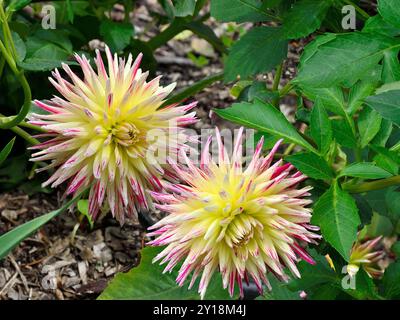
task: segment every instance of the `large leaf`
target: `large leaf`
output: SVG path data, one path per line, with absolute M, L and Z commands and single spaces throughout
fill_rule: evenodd
M 366 103 L 374 109 L 384 118 L 391 121 L 400 127 L 400 90 L 391 90 L 377 95 L 371 96 L 366 99 Z
M 252 75 L 263 72 L 268 72 L 278 65 L 287 54 L 288 42 L 282 38 L 281 28 L 275 27 L 256 27 L 251 30 L 242 37 L 232 46 L 229 54 L 226 60 L 225 69 L 225 80 L 228 81 L 235 80 L 239 75 L 243 78 Z
M 211 15 L 218 20 L 225 22 L 231 21 L 240 22 L 258 22 L 272 19 L 270 15 L 262 9 L 262 2 L 259 0 L 211 0 Z
M 334 177 L 334 173 L 325 160 L 321 157 L 315 154 L 311 153 L 297 153 L 287 157 L 285 159 L 296 167 L 300 171 L 304 174 L 311 178 L 325 180 L 330 180 Z
M 319 28 L 329 9 L 331 5 L 331 1 L 329 0 L 322 1 L 318 0 L 301 0 L 296 2 L 289 12 L 284 16 L 283 31 L 284 35 L 289 39 L 295 39 L 303 37 L 313 32 Z
M 192 290 L 188 291 L 187 283 L 180 288 L 176 283 L 176 278 L 179 270 L 176 266 L 172 272 L 163 274 L 164 266 L 160 266 L 159 263 L 152 263 L 152 260 L 163 248 L 145 247 L 141 253 L 141 261 L 139 265 L 126 273 L 118 273 L 99 297 L 100 300 L 188 300 L 196 300 L 200 298 L 195 286 Z M 222 288 L 222 281 L 220 275 L 215 275 L 208 287 L 205 299 L 225 299 L 229 299 L 229 295 L 227 291 Z
M 26 238 L 29 236 L 49 221 L 61 213 L 74 203 L 80 198 L 80 194 L 78 196 L 72 199 L 60 208 L 23 224 L 0 236 L 0 259 L 2 259 L 8 255 L 10 251 Z
M 364 32 L 377 33 L 381 33 L 381 34 L 394 37 L 400 35 L 400 28 L 397 28 L 392 25 L 384 20 L 380 15 L 376 15 L 374 16 L 369 18 L 366 22 L 363 29 L 361 30 Z
M 398 81 L 400 80 L 400 66 L 398 58 L 399 49 L 394 49 L 396 50 L 389 50 L 385 51 L 384 55 L 383 64 L 382 75 L 382 79 L 384 83 L 389 83 L 393 82 Z
M 395 26 L 400 28 L 400 9 L 399 2 L 396 0 L 378 0 L 378 10 L 384 20 Z
M 373 163 L 363 162 L 365 163 L 354 163 L 348 166 L 341 170 L 339 177 L 346 176 L 355 177 L 365 179 L 379 179 L 386 178 L 392 176 L 392 174 L 385 170 L 377 166 Z
M 266 132 L 279 137 L 284 138 L 287 142 L 291 142 L 303 147 L 312 152 L 317 152 L 297 131 L 289 122 L 281 112 L 276 109 L 273 105 L 265 103 L 257 98 L 256 97 L 253 103 L 249 103 L 245 102 L 233 104 L 232 107 L 225 109 L 214 109 L 215 113 L 216 113 L 223 118 L 258 130 L 262 132 Z
M 326 87 L 330 87 L 338 84 L 351 85 L 364 76 L 369 71 L 375 68 L 383 58 L 385 51 L 400 48 L 400 44 L 396 40 L 377 34 L 372 34 L 354 32 L 350 33 L 333 35 L 329 34 L 321 36 L 317 42 L 307 46 L 302 56 L 298 76 L 295 81 L 299 83 L 303 86 Z
M 310 134 L 311 136 L 317 144 L 322 154 L 325 154 L 329 149 L 330 145 L 332 141 L 332 128 L 330 120 L 326 111 L 322 104 L 321 100 L 317 100 L 313 107 L 311 114 L 310 121 Z
M 264 294 L 256 299 L 257 300 L 301 300 L 299 291 L 291 291 L 289 288 L 287 283 L 277 280 L 277 278 L 273 276 L 269 276 L 268 279 L 270 283 L 272 290 L 265 290 Z
M 120 51 L 127 47 L 133 37 L 134 31 L 132 23 L 120 23 L 111 21 L 106 19 L 107 20 L 103 20 L 100 26 L 100 33 L 104 38 L 105 42 L 108 44 L 112 51 Z
M 359 216 L 357 207 L 353 198 L 347 193 L 341 189 L 337 182 L 336 182 L 331 185 L 330 189 L 321 196 L 314 207 L 314 212 L 312 218 L 312 223 L 320 226 L 323 237 L 328 242 L 339 252 L 346 261 L 349 261 L 350 251 L 353 244 L 357 237 L 357 228 L 361 222 Z
M 335 87 L 325 88 L 303 87 L 301 88 L 304 95 L 311 100 L 317 102 L 318 99 L 325 108 L 334 113 L 344 116 L 346 112 L 345 101 L 342 89 L 338 86 L 333 86 Z

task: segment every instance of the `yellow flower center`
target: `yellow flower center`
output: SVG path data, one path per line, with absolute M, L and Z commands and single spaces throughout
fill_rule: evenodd
M 117 122 L 106 129 L 107 137 L 105 143 L 108 144 L 112 142 L 112 141 L 126 147 L 136 144 L 139 140 L 139 136 L 140 132 L 134 124 L 126 122 L 120 124 Z

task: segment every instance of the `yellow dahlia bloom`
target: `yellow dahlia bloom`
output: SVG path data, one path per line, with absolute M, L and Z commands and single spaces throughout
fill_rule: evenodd
M 277 143 L 267 157 L 261 155 L 263 140 L 259 141 L 252 160 L 244 170 L 242 164 L 242 128 L 234 145 L 233 154 L 230 159 L 217 129 L 218 161 L 214 162 L 209 153 L 211 136 L 202 152 L 200 169 L 196 166 L 183 154 L 186 166 L 175 165 L 174 168 L 186 185 L 180 184 L 176 185 L 168 184 L 165 188 L 173 194 L 152 192 L 152 196 L 164 204 L 156 205 L 160 210 L 168 212 L 167 216 L 150 228 L 154 231 L 148 236 L 156 236 L 150 245 L 167 246 L 153 261 L 162 260 L 161 264 L 168 262 L 164 272 L 170 271 L 182 260 L 177 282 L 181 286 L 189 274 L 194 273 L 188 288 L 192 287 L 198 275 L 202 273 L 199 285 L 199 293 L 203 298 L 213 273 L 219 270 L 222 276 L 224 289 L 228 287 L 230 295 L 233 295 L 236 281 L 243 296 L 242 281 L 251 276 L 261 293 L 263 282 L 270 288 L 266 273 L 271 272 L 280 280 L 287 281 L 288 277 L 284 272 L 284 267 L 288 268 L 295 277 L 301 277 L 296 265 L 299 258 L 311 263 L 315 263 L 298 242 L 314 243 L 319 236 L 311 231 L 317 231 L 318 227 L 310 225 L 311 209 L 304 207 L 310 204 L 312 200 L 302 198 L 309 195 L 310 186 L 297 189 L 299 182 L 306 178 L 301 172 L 291 172 L 294 167 L 290 164 L 282 164 L 282 159 L 271 165 L 275 153 L 280 142 Z
M 183 126 L 195 122 L 195 112 L 186 115 L 185 112 L 195 107 L 195 103 L 178 107 L 174 105 L 159 109 L 165 98 L 175 88 L 175 83 L 163 87 L 159 85 L 160 76 L 147 82 L 148 72 L 143 72 L 139 67 L 142 57 L 141 53 L 133 62 L 131 54 L 126 60 L 112 55 L 108 47 L 106 47 L 108 67 L 105 66 L 98 50 L 95 60 L 97 73 L 92 67 L 86 57 L 75 56 L 81 68 L 83 79 L 79 78 L 65 63 L 62 67 L 69 77 L 69 81 L 63 78 L 57 68 L 52 74 L 51 82 L 63 97 L 56 96 L 49 101 L 35 101 L 36 105 L 49 113 L 46 114 L 33 114 L 31 122 L 47 130 L 49 134 L 41 135 L 50 139 L 32 148 L 42 150 L 32 155 L 32 161 L 52 160 L 51 164 L 38 170 L 57 168 L 56 172 L 42 185 L 55 187 L 68 180 L 67 194 L 75 194 L 92 185 L 89 197 L 89 211 L 95 218 L 101 207 L 106 203 L 114 216 L 123 224 L 125 215 L 135 215 L 138 209 L 152 209 L 152 200 L 146 189 L 160 190 L 163 177 L 174 177 L 166 160 L 171 151 L 175 152 L 185 144 L 187 138 L 183 131 Z
M 365 242 L 361 244 L 360 242 L 356 242 L 352 249 L 349 262 L 347 266 L 347 271 L 350 276 L 355 276 L 361 266 L 371 278 L 379 278 L 383 274 L 383 270 L 376 263 L 383 258 L 385 254 L 383 250 L 374 250 L 374 248 L 379 242 L 382 238 L 382 235 L 376 238 Z

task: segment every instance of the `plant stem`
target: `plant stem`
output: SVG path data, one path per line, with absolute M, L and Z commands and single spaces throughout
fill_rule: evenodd
M 348 0 L 342 0 L 343 2 L 343 3 L 353 6 L 358 13 L 363 17 L 367 19 L 370 18 L 370 15 L 365 11 L 353 2 L 354 1 Z
M 222 72 L 203 79 L 199 81 L 193 85 L 180 91 L 176 94 L 167 100 L 165 102 L 161 107 L 164 107 L 171 104 L 178 103 L 200 91 L 206 87 L 218 81 L 223 80 L 223 78 L 224 74 Z
M 293 86 L 290 81 L 288 82 L 287 82 L 285 86 L 279 91 L 279 96 L 282 97 L 286 95 L 286 94 L 292 90 Z
M 20 127 L 23 127 L 34 130 L 40 132 L 45 133 L 49 132 L 47 130 L 42 128 L 39 126 L 34 125 L 26 122 L 25 121 L 21 121 L 19 124 Z
M 395 176 L 391 177 L 388 178 L 370 182 L 366 182 L 360 183 L 355 185 L 345 184 L 342 185 L 343 189 L 350 192 L 351 193 L 361 193 L 376 190 L 382 189 L 395 185 L 400 185 L 400 175 Z
M 24 103 L 18 114 L 15 116 L 5 118 L 4 117 L 0 123 L 0 129 L 9 129 L 14 126 L 18 125 L 20 122 L 24 120 L 30 109 L 32 96 L 31 97 L 31 92 L 29 84 L 23 72 L 24 71 L 19 71 L 13 58 L 8 52 L 0 39 L 0 50 L 11 69 L 19 81 L 22 87 L 24 94 Z
M 152 51 L 153 51 L 160 47 L 166 43 L 174 37 L 181 32 L 185 30 L 185 26 L 187 22 L 186 19 L 182 18 L 175 18 L 171 24 L 163 31 L 148 41 L 148 44 Z
M 282 74 L 284 62 L 283 61 L 277 66 L 276 70 L 273 83 L 272 90 L 274 92 L 278 90 Z M 273 105 L 278 108 L 279 104 L 280 97 L 279 93 L 276 99 L 275 97 L 272 102 Z
M 10 129 L 12 131 L 21 137 L 29 143 L 29 144 L 34 145 L 41 143 L 36 139 L 32 137 L 29 133 L 22 129 L 17 126 L 15 126 Z

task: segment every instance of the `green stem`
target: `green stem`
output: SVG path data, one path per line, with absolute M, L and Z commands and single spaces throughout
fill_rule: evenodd
M 17 52 L 13 41 L 11 31 L 8 25 L 8 20 L 3 8 L 3 1 L 1 1 L 0 4 L 0 19 L 2 22 L 3 33 L 6 47 L 11 51 L 12 56 L 15 57 L 17 56 Z
M 176 36 L 176 35 L 185 30 L 185 26 L 187 22 L 186 19 L 182 18 L 175 18 L 171 24 L 163 31 L 148 41 L 148 45 L 153 51 L 165 44 L 170 40 Z
M 353 6 L 358 13 L 363 17 L 367 19 L 370 18 L 370 15 L 365 11 L 353 2 L 354 1 L 348 0 L 342 0 L 343 2 L 343 3 Z
M 18 125 L 20 122 L 24 120 L 30 109 L 32 97 L 30 87 L 28 82 L 23 72 L 24 71 L 19 71 L 13 58 L 9 53 L 1 41 L 0 42 L 0 50 L 11 69 L 19 81 L 22 87 L 24 94 L 24 103 L 18 114 L 14 116 L 3 118 L 0 124 L 0 129 L 9 129 L 14 126 Z
M 202 90 L 206 87 L 218 81 L 224 80 L 223 79 L 224 75 L 222 72 L 203 79 L 199 81 L 193 85 L 180 91 L 176 94 L 167 100 L 165 102 L 162 106 L 163 107 L 176 103 L 178 103 Z
M 20 127 L 24 127 L 30 129 L 40 132 L 44 133 L 48 132 L 47 130 L 42 128 L 39 126 L 34 125 L 26 122 L 25 121 L 21 121 L 19 124 Z
M 278 66 L 276 69 L 276 70 L 273 83 L 272 90 L 274 92 L 278 90 L 282 74 L 284 61 L 283 63 L 283 60 Z M 280 106 L 279 105 L 280 95 L 278 95 L 277 98 L 273 99 L 272 104 L 276 107 Z
M 347 183 L 342 185 L 343 189 L 350 192 L 351 193 L 361 193 L 370 191 L 383 189 L 394 185 L 399 185 L 400 183 L 400 175 L 395 176 L 391 177 L 388 178 L 370 182 L 365 182 L 354 185 L 348 184 Z
M 292 90 L 293 86 L 291 82 L 289 82 L 291 81 L 287 82 L 285 86 L 279 91 L 279 96 L 282 97 L 286 95 L 286 94 Z
M 12 131 L 21 137 L 29 143 L 29 144 L 34 145 L 41 143 L 36 139 L 32 137 L 29 133 L 22 129 L 16 126 L 15 126 L 10 129 Z

